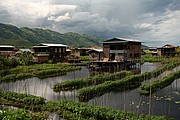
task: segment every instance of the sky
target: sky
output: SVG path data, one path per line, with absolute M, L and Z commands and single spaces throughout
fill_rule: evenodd
M 70 32 L 75 32 L 81 34 L 89 34 L 93 35 L 97 37 L 102 37 L 107 39 L 117 37 L 140 40 L 143 44 L 154 47 L 158 47 L 162 46 L 166 44 L 171 44 L 175 46 L 180 46 L 180 0 L 0 0 L 0 23 L 10 24 L 14 25 L 18 27 L 24 27 L 39 28 L 50 29 L 61 33 Z

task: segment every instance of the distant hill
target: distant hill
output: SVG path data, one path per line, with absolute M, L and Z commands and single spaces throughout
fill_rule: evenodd
M 148 46 L 141 44 L 141 49 L 146 50 L 150 49 L 149 48 Z
M 13 45 L 17 47 L 30 47 L 39 43 L 61 43 L 69 45 L 67 46 L 82 47 L 97 46 L 101 46 L 100 40 L 101 42 L 102 40 L 91 35 L 85 34 L 81 35 L 77 33 L 73 33 L 71 32 L 62 34 L 48 29 L 32 28 L 25 27 L 23 28 L 19 28 L 15 26 L 11 25 L 5 24 L 0 23 L 0 44 L 8 44 Z

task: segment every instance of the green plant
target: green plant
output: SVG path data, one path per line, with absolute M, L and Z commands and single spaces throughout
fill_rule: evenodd
M 138 115 L 134 114 L 134 113 L 117 110 L 116 110 L 109 108 L 98 106 L 94 106 L 86 103 L 80 102 L 71 101 L 63 100 L 59 100 L 61 101 L 54 102 L 50 101 L 44 106 L 44 110 L 47 110 L 52 112 L 61 111 L 63 110 L 71 112 L 70 113 L 78 117 L 74 118 L 75 119 L 85 118 L 86 119 L 103 120 L 127 120 L 125 119 L 132 120 L 148 120 L 149 118 L 150 117 L 147 115 Z M 151 115 L 150 118 L 152 120 L 171 120 L 171 119 L 164 116 L 155 116 Z
M 45 99 L 41 97 L 38 97 L 31 95 L 21 93 L 17 93 L 13 92 L 0 90 L 0 98 L 1 98 L 12 101 L 22 103 L 29 105 L 41 105 L 45 104 Z
M 43 120 L 47 118 L 45 114 L 43 113 L 33 113 L 27 110 L 21 109 L 16 110 L 10 109 L 2 109 L 4 110 L 0 110 L 0 119 L 3 120 Z
M 159 90 L 160 89 L 161 89 L 167 86 L 173 82 L 175 80 L 179 78 L 180 78 L 180 69 L 179 71 L 172 73 L 164 77 L 159 80 L 156 80 L 149 83 L 143 85 L 138 88 L 138 90 L 140 93 L 141 94 L 146 95 L 150 95 L 150 92 L 153 93 Z
M 87 101 L 95 97 L 101 96 L 102 95 L 106 93 L 108 93 L 112 91 L 123 91 L 139 87 L 144 80 L 150 80 L 148 79 L 156 77 L 158 76 L 163 72 L 167 70 L 173 69 L 175 67 L 180 65 L 180 62 L 175 62 L 177 63 L 173 63 L 167 64 L 150 72 L 146 72 L 142 74 L 136 75 L 132 75 L 125 77 L 125 78 L 114 81 L 108 81 L 98 85 L 90 87 L 84 88 L 79 89 L 78 91 L 78 95 L 79 101 Z
M 107 74 L 103 75 L 102 74 L 86 78 L 83 78 L 71 80 L 65 81 L 66 82 L 57 83 L 54 85 L 53 89 L 55 92 L 66 91 L 77 89 L 78 89 L 89 86 L 97 85 L 107 81 L 114 81 L 125 77 L 131 74 L 131 72 L 126 71 L 123 71 L 115 73 L 111 74 Z

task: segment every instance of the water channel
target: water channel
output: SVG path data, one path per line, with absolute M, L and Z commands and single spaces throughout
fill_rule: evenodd
M 163 115 L 165 115 L 173 118 L 176 120 L 180 117 L 180 79 L 177 80 L 175 80 L 172 84 L 165 88 L 153 94 L 151 98 L 146 96 L 142 96 L 138 93 L 136 89 L 123 92 L 114 92 L 108 93 L 100 97 L 92 99 L 87 103 L 97 106 L 102 106 L 109 107 L 115 109 L 134 112 L 134 113 L 139 114 Z M 82 67 L 82 69 L 77 71 L 67 73 L 67 74 L 63 76 L 55 77 L 44 79 L 32 78 L 21 81 L 12 82 L 6 83 L 1 83 L 0 85 L 0 89 L 4 90 L 17 92 L 26 93 L 38 96 L 41 96 L 47 99 L 47 100 L 51 100 L 55 101 L 63 99 L 70 100 L 78 101 L 78 98 L 76 96 L 77 93 L 76 90 L 67 92 L 63 92 L 57 93 L 53 92 L 52 88 L 55 83 L 64 81 L 72 79 L 88 77 L 90 76 L 90 72 L 89 71 L 86 67 Z M 161 65 L 157 64 L 149 63 L 144 63 L 146 64 L 141 65 L 141 73 L 148 71 L 151 71 L 155 69 Z M 175 71 L 180 70 L 180 66 L 170 71 L 168 71 L 162 74 L 159 78 L 168 74 Z

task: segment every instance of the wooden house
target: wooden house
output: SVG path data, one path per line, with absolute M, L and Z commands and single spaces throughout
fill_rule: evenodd
M 129 60 L 140 59 L 141 57 L 141 42 L 136 40 L 129 39 L 123 38 L 113 38 L 108 40 L 107 40 L 103 42 L 103 51 L 106 59 L 108 59 L 110 61 L 125 61 Z
M 0 56 L 7 58 L 15 55 L 15 53 L 19 50 L 14 47 L 15 46 L 7 45 L 0 45 Z
M 91 48 L 70 48 L 71 52 L 71 54 L 72 54 L 77 57 L 84 56 L 88 56 L 87 51 L 91 50 Z
M 160 56 L 165 57 L 174 57 L 176 52 L 176 47 L 172 45 L 168 44 L 167 44 L 163 46 L 158 48 L 158 51 L 160 51 Z
M 105 58 L 104 57 L 103 49 L 92 49 L 86 52 L 90 55 L 89 56 L 91 61 L 101 61 Z
M 18 55 L 22 53 L 28 53 L 33 54 L 34 53 L 33 50 L 25 48 L 21 48 L 14 54 Z
M 61 62 L 66 61 L 65 55 L 66 57 L 66 51 L 67 45 L 61 44 L 48 44 L 42 43 L 36 46 L 33 46 L 34 52 L 34 58 L 35 62 L 47 62 L 48 60 L 52 60 L 52 62 L 56 62 L 60 61 Z

